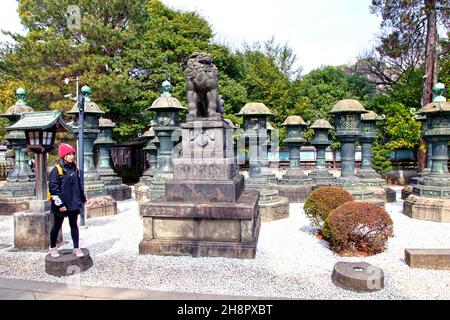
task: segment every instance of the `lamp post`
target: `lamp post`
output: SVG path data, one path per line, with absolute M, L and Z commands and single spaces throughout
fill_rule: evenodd
M 376 172 L 372 167 L 372 152 L 373 142 L 377 139 L 376 128 L 376 121 L 384 119 L 385 115 L 379 116 L 373 111 L 369 111 L 368 113 L 362 114 L 361 119 L 361 135 L 360 139 L 361 149 L 361 169 L 357 172 L 357 176 L 362 179 L 362 182 L 369 186 L 382 186 L 386 184 L 385 180 L 381 178 L 381 175 Z
M 268 148 L 267 119 L 275 115 L 269 110 L 269 108 L 261 103 L 249 102 L 235 115 L 243 117 L 244 131 L 244 138 L 249 149 L 249 177 L 246 181 L 246 187 L 250 188 L 253 187 L 258 188 L 264 186 L 268 186 L 277 184 L 277 180 L 274 174 L 267 171 L 268 163 Z
M 179 130 L 180 121 L 179 117 L 179 113 L 186 110 L 186 108 L 182 106 L 180 101 L 170 95 L 172 87 L 169 81 L 164 81 L 162 85 L 163 92 L 159 98 L 155 100 L 149 110 L 154 111 L 156 114 L 154 118 L 154 124 L 153 128 L 156 136 L 160 143 L 160 148 L 157 160 L 158 169 L 153 177 L 147 194 L 149 199 L 152 200 L 156 199 L 165 194 L 165 186 L 166 182 L 172 180 L 174 171 L 173 160 L 173 148 L 178 139 L 175 137 L 174 133 Z
M 367 112 L 362 105 L 362 104 L 355 100 L 341 100 L 335 105 L 330 113 L 336 117 L 336 129 L 335 136 L 342 143 L 341 152 L 341 177 L 337 180 L 351 185 L 360 181 L 355 175 L 355 143 L 361 135 L 361 115 Z
M 78 98 L 78 80 L 77 83 L 77 100 L 79 115 L 79 124 L 78 147 L 79 150 L 78 155 L 79 172 L 80 180 L 83 189 L 84 191 L 84 117 L 85 105 L 86 101 L 91 93 L 91 89 L 87 86 L 83 86 L 82 91 L 82 95 Z M 80 225 L 85 227 L 85 219 L 84 204 L 80 211 Z
M 316 167 L 313 171 L 309 173 L 309 177 L 313 179 L 316 186 L 331 185 L 335 183 L 335 178 L 332 173 L 328 172 L 326 165 L 326 149 L 331 143 L 328 137 L 328 131 L 333 128 L 327 120 L 323 119 L 318 119 L 320 120 L 315 121 L 313 125 L 309 127 L 314 130 L 314 137 L 311 143 L 316 149 Z
M 14 241 L 16 249 L 24 249 L 39 250 L 46 249 L 50 243 L 49 231 L 51 227 L 53 216 L 49 211 L 50 207 L 50 201 L 47 201 L 47 152 L 53 148 L 57 130 L 62 128 L 72 132 L 71 128 L 66 125 L 62 119 L 59 111 L 28 112 L 23 114 L 20 120 L 13 125 L 6 128 L 7 131 L 24 130 L 28 149 L 34 151 L 36 155 L 36 193 L 35 200 L 30 201 L 29 212 L 22 212 L 14 214 L 14 225 L 15 235 Z
M 359 101 L 348 99 L 337 102 L 330 113 L 335 116 L 335 136 L 342 143 L 341 152 L 341 176 L 336 179 L 336 185 L 344 188 L 351 193 L 354 199 L 364 201 L 368 200 L 373 201 L 379 206 L 386 201 L 375 199 L 375 192 L 362 183 L 360 178 L 355 175 L 355 143 L 361 136 L 361 114 L 368 113 Z
M 0 206 L 4 209 L 4 213 L 8 212 L 11 213 L 23 210 L 27 206 L 29 198 L 35 197 L 35 175 L 29 166 L 25 133 L 21 130 L 15 130 L 8 133 L 5 139 L 9 142 L 13 149 L 15 154 L 13 169 L 8 176 L 6 185 L 0 191 Z M 16 103 L 7 109 L 5 113 L 0 115 L 8 119 L 12 125 L 18 122 L 23 114 L 27 112 L 33 112 L 33 109 L 26 104 L 25 99 L 26 92 L 23 88 L 19 88 L 16 92 L 18 99 Z M 20 197 L 23 201 L 17 201 Z
M 308 126 L 300 116 L 288 116 L 285 121 L 280 125 L 287 127 L 288 137 L 284 141 L 289 149 L 289 153 L 290 167 L 286 175 L 282 177 L 285 179 L 291 176 L 296 176 L 300 177 L 304 175 L 300 168 L 300 150 L 302 146 L 306 141 L 304 138 L 304 129 Z
M 450 104 L 443 95 L 445 88 L 442 83 L 437 83 L 433 89 L 437 95 L 432 102 L 426 105 L 419 113 L 427 116 L 427 126 L 424 135 L 432 144 L 432 161 L 431 172 L 428 174 L 416 179 L 416 185 L 413 185 L 413 194 L 408 197 L 404 202 L 403 213 L 413 218 L 441 222 L 450 222 L 450 175 L 448 169 L 448 145 L 450 137 Z

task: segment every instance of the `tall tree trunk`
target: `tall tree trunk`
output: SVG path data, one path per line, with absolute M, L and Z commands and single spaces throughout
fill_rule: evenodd
M 422 105 L 423 107 L 432 102 L 433 98 L 433 92 L 432 90 L 433 86 L 437 81 L 436 62 L 437 58 L 436 52 L 437 46 L 437 37 L 436 14 L 435 4 L 436 6 L 436 0 L 425 0 L 425 9 L 427 25 L 426 48 L 425 75 L 424 88 L 423 86 Z M 426 142 L 421 138 L 420 146 L 418 150 L 418 163 L 419 171 L 422 171 L 426 166 L 427 161 L 425 147 L 426 149 Z

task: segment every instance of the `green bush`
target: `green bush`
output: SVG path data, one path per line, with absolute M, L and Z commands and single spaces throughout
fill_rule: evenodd
M 390 151 L 387 149 L 382 145 L 377 145 L 373 147 L 372 152 L 372 168 L 378 172 L 379 174 L 383 174 L 393 170 L 392 163 L 390 159 Z
M 352 201 L 353 199 L 350 193 L 342 188 L 334 187 L 319 187 L 309 194 L 308 198 L 306 199 L 304 207 L 304 211 L 310 220 L 312 226 L 320 227 L 327 217 L 332 210 L 349 201 Z
M 393 223 L 390 217 L 384 208 L 367 203 L 351 201 L 343 204 L 331 212 L 323 225 L 322 232 L 326 239 L 330 244 L 332 250 L 338 253 L 365 253 L 370 255 L 382 252 L 385 249 L 388 238 L 393 236 Z

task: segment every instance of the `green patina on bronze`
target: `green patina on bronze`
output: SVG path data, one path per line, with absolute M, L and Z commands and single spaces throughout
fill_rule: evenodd
M 331 143 L 328 137 L 329 130 L 333 128 L 327 120 L 323 119 L 317 119 L 309 128 L 314 130 L 314 137 L 311 143 L 316 149 L 316 167 L 309 175 L 317 186 L 330 185 L 336 180 L 332 173 L 328 172 L 326 165 L 326 149 Z
M 8 174 L 6 185 L 0 189 L 0 197 L 12 198 L 19 197 L 35 197 L 35 174 L 30 168 L 25 133 L 22 129 L 16 129 L 8 132 L 5 138 L 12 147 L 15 156 L 13 170 Z M 0 114 L 0 116 L 8 119 L 13 126 L 21 118 L 24 113 L 29 113 L 34 111 L 32 107 L 28 106 L 25 101 L 26 91 L 22 88 L 16 89 L 16 94 L 18 99 L 15 104 L 9 107 L 4 114 Z
M 144 184 L 150 183 L 148 193 L 148 199 L 153 200 L 165 194 L 165 183 L 173 179 L 173 152 L 174 144 L 179 141 L 180 127 L 179 113 L 183 111 L 187 111 L 187 108 L 183 106 L 179 100 L 173 97 L 170 92 L 172 88 L 170 82 L 164 81 L 162 85 L 163 92 L 160 97 L 155 100 L 149 110 L 156 113 L 152 122 L 155 134 L 159 142 L 159 148 L 157 158 L 157 170 L 153 170 L 153 178 Z

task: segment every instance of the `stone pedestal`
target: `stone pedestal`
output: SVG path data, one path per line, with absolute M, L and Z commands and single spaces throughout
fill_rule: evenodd
M 369 170 L 365 169 L 367 170 L 359 170 L 356 175 L 357 177 L 361 179 L 361 183 L 365 184 L 366 186 L 373 187 L 380 187 L 385 185 L 386 184 L 386 180 L 381 177 L 375 170 Z
M 232 128 L 221 119 L 197 118 L 191 116 L 190 121 L 182 125 L 183 145 L 181 156 L 173 158 L 173 179 L 165 184 L 165 195 L 153 201 L 140 203 L 139 210 L 144 222 L 144 235 L 139 247 L 140 254 L 179 255 L 241 258 L 255 258 L 261 220 L 260 219 L 258 202 L 259 198 L 259 190 L 244 190 L 244 177 L 239 175 L 231 137 Z
M 403 213 L 411 218 L 439 222 L 450 222 L 450 199 L 434 198 L 422 197 L 412 194 L 404 201 Z
M 304 202 L 309 194 L 312 190 L 314 186 L 313 180 L 306 175 L 299 167 L 295 167 L 289 169 L 282 177 L 279 181 L 277 188 L 280 196 L 288 198 L 290 202 Z
M 368 292 L 380 290 L 384 288 L 384 274 L 383 270 L 379 268 L 364 262 L 337 262 L 333 268 L 333 272 L 331 277 L 333 284 L 344 289 L 350 290 L 358 292 L 368 291 Z
M 131 187 L 123 183 L 122 178 L 119 177 L 113 170 L 109 171 L 99 170 L 99 173 L 101 180 L 105 185 L 108 195 L 112 197 L 116 201 L 121 201 L 126 200 L 131 198 Z
M 405 249 L 405 262 L 409 267 L 413 268 L 417 268 L 433 270 L 450 270 L 450 249 Z
M 17 197 L 13 198 L 5 197 L 0 197 L 0 215 L 11 215 L 17 212 L 27 211 L 29 208 L 29 201 L 35 198 L 33 197 Z
M 364 175 L 364 172 L 358 171 L 358 175 L 360 179 L 360 186 L 363 188 L 367 188 L 368 192 L 373 192 L 373 197 L 389 203 L 396 202 L 396 192 L 392 189 L 386 186 L 386 181 L 381 178 L 377 178 L 378 174 L 374 171 L 374 172 L 367 171 L 368 175 Z M 362 178 L 363 175 L 366 178 Z
M 260 214 L 262 222 L 268 222 L 281 219 L 288 218 L 289 216 L 289 201 L 287 197 L 280 197 L 278 190 L 265 189 L 261 189 L 260 192 L 260 201 L 259 199 Z
M 298 186 L 292 185 L 284 185 L 280 184 L 278 187 L 279 195 L 282 197 L 286 197 L 289 201 L 291 203 L 300 203 L 305 202 L 306 199 L 309 194 L 312 190 L 312 185 L 303 185 Z
M 128 185 L 121 183 L 123 184 L 108 185 L 106 186 L 108 194 L 109 195 L 115 200 L 117 201 L 121 201 L 129 199 L 131 199 L 132 195 L 131 194 L 131 187 L 127 186 Z
M 48 250 L 50 243 L 50 233 L 53 223 L 54 215 L 49 212 L 42 213 L 24 212 L 19 212 L 14 214 L 14 245 L 17 250 L 31 250 L 33 251 Z
M 325 169 L 316 169 L 311 172 L 307 175 L 313 180 L 314 188 L 322 186 L 330 186 L 335 184 L 336 177 L 334 177 L 332 173 Z
M 137 184 L 134 186 L 135 194 L 135 198 L 138 203 L 143 201 L 144 198 L 148 199 L 147 194 L 148 194 L 149 186 L 144 184 Z
M 261 223 L 258 208 L 258 191 L 245 191 L 236 203 L 205 203 L 199 204 L 192 202 L 173 202 L 163 198 L 140 205 L 140 213 L 143 219 L 144 227 L 144 237 L 139 246 L 140 254 L 177 255 L 241 258 L 255 258 L 257 243 Z
M 369 190 L 373 190 L 374 194 L 374 197 L 379 199 L 383 201 L 388 203 L 392 203 L 396 202 L 396 191 L 388 187 L 377 187 L 375 188 L 369 188 Z
M 108 195 L 106 187 L 101 180 L 95 181 L 85 181 L 85 192 L 88 200 L 85 206 L 85 218 L 93 218 L 117 214 L 117 204 L 115 200 L 109 195 Z
M 389 190 L 384 190 L 384 188 L 378 187 L 369 187 L 357 177 L 353 176 L 354 177 L 338 177 L 336 180 L 336 186 L 341 187 L 348 191 L 352 196 L 355 201 L 361 201 L 371 203 L 376 205 L 383 206 L 388 198 L 392 200 L 392 193 L 389 192 Z
M 100 197 L 90 198 L 85 205 L 85 214 L 86 218 L 94 218 L 113 215 L 117 215 L 117 204 L 115 200 L 110 196 L 102 196 Z
M 50 275 L 59 277 L 75 275 L 86 271 L 92 267 L 93 263 L 89 250 L 82 248 L 82 251 L 84 255 L 83 257 L 77 257 L 72 254 L 72 250 L 68 249 L 60 250 L 59 252 L 61 256 L 57 258 L 53 258 L 49 253 L 45 258 L 45 272 Z
M 413 193 L 413 186 L 411 185 L 407 185 L 409 186 L 404 187 L 401 192 L 401 198 L 402 200 L 406 200 L 409 196 L 410 195 Z

